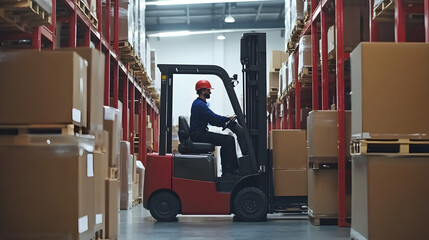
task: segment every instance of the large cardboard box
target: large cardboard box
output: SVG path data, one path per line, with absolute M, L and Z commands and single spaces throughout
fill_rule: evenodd
M 94 211 L 94 157 L 92 151 L 94 144 L 93 139 L 85 137 L 45 135 L 31 136 L 24 135 L 20 136 L 0 136 L 0 191 L 2 195 L 0 202 L 0 239 L 90 239 L 94 237 L 95 216 Z M 35 238 L 27 238 L 31 235 Z
M 344 4 L 343 12 L 344 18 L 343 24 L 344 24 L 343 31 L 344 29 L 344 50 L 348 52 L 354 49 L 365 37 L 365 33 L 363 33 L 361 29 L 365 28 L 364 24 L 361 25 L 361 11 L 363 6 L 359 6 L 362 4 L 362 1 L 353 1 L 356 3 L 352 3 L 352 1 L 345 1 L 346 3 L 351 2 L 348 4 Z M 327 41 L 328 39 L 328 51 L 329 53 L 335 50 L 336 34 L 335 29 L 335 25 L 328 28 Z
M 94 190 L 95 196 L 94 198 L 95 202 L 94 206 L 95 220 L 95 231 L 105 230 L 106 219 L 106 181 L 105 181 L 108 177 L 108 153 L 94 153 L 94 178 L 95 192 Z
M 429 214 L 429 189 L 426 184 L 429 180 L 429 175 L 427 171 L 429 168 L 429 156 L 353 156 L 352 161 L 352 221 L 351 236 L 357 239 L 390 239 L 394 240 L 407 239 L 429 239 L 429 233 L 426 229 L 429 224 L 428 212 Z
M 307 120 L 307 134 L 308 154 L 309 162 L 316 163 L 336 163 L 338 158 L 338 111 L 334 110 L 316 110 L 309 113 Z M 351 126 L 351 111 L 345 111 L 345 143 L 346 159 L 347 161 L 351 159 L 350 154 Z
M 311 35 L 303 35 L 299 42 L 299 48 L 298 67 L 298 74 L 302 73 L 304 68 L 307 67 L 312 67 L 312 46 Z
M 149 127 L 151 128 L 147 127 L 146 130 L 146 141 L 150 143 L 153 143 L 153 128 Z
M 134 179 L 133 170 L 133 165 L 134 157 L 130 153 L 130 143 L 125 141 L 120 141 L 120 165 L 121 163 L 120 170 L 120 209 L 125 210 L 132 208 L 133 196 L 132 194 L 133 190 L 133 183 Z
M 309 169 L 308 172 L 308 213 L 310 216 L 322 218 L 337 217 L 338 215 L 338 173 L 337 169 L 321 169 L 317 170 Z M 346 216 L 350 218 L 351 212 L 351 205 L 350 186 L 346 186 Z
M 352 138 L 361 138 L 395 139 L 402 138 L 428 138 L 429 132 L 429 112 L 426 103 L 428 96 L 429 83 L 427 79 L 429 75 L 429 44 L 423 43 L 362 43 L 351 53 L 352 113 Z
M 271 71 L 279 71 L 282 65 L 282 61 L 283 62 L 287 61 L 287 58 L 288 56 L 286 52 L 278 50 L 274 50 L 273 52 L 272 50 L 271 65 Z
M 61 48 L 60 51 L 73 51 L 86 60 L 88 64 L 87 73 L 87 127 L 90 131 L 90 133 L 94 133 L 96 131 L 103 131 L 103 117 L 104 95 L 105 58 L 104 54 L 97 50 L 92 48 L 86 48 L 80 47 L 78 48 Z
M 143 196 L 144 179 L 145 173 L 145 169 L 141 161 L 137 161 L 136 163 L 138 178 L 138 185 L 139 183 L 138 190 L 138 196 L 142 198 Z
M 87 126 L 87 62 L 77 54 L 73 52 L 65 52 L 25 50 L 27 51 L 18 51 L 4 52 L 0 53 L 0 72 L 2 76 L 0 83 L 0 124 L 12 125 L 23 124 L 73 124 L 83 127 Z
M 307 196 L 307 181 L 308 183 L 307 174 L 307 170 L 273 170 L 274 180 L 274 196 Z
M 109 163 L 109 167 L 118 167 L 119 163 L 118 164 L 119 159 L 120 149 L 119 145 L 122 137 L 121 132 L 121 112 L 117 109 L 110 107 L 104 106 L 104 119 L 103 124 L 104 128 L 108 133 L 108 145 Z
M 119 188 L 119 184 L 117 179 L 106 179 L 106 239 L 113 240 L 117 240 L 118 238 L 119 213 L 119 199 L 120 193 Z
M 273 71 L 269 73 L 269 89 L 274 88 L 278 90 L 279 88 L 279 71 Z
M 307 170 L 307 160 L 306 137 L 306 130 L 272 130 L 270 133 L 270 147 L 273 151 L 273 168 L 277 170 Z

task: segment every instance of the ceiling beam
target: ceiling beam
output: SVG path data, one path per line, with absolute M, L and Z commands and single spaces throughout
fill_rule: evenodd
M 255 19 L 255 24 L 258 20 L 261 12 L 262 6 L 263 8 L 263 3 L 261 3 L 258 7 L 258 8 Z
M 274 29 L 284 28 L 284 21 L 260 21 L 256 23 L 252 22 L 247 22 L 241 23 L 237 22 L 233 24 L 223 25 L 223 28 L 220 28 L 218 22 L 205 23 L 201 23 L 193 22 L 189 26 L 185 23 L 167 24 L 152 24 L 146 25 L 146 30 L 147 34 L 167 31 L 199 31 L 211 29 L 216 30 L 241 29 L 261 29 L 261 28 L 265 29 L 269 29 L 276 28 Z
M 190 24 L 190 15 L 189 6 L 188 4 L 186 9 L 187 17 L 187 23 L 189 27 Z

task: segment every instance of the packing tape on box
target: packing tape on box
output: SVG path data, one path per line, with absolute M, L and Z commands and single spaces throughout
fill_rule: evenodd
M 111 107 L 104 107 L 104 119 L 107 120 L 114 121 L 115 119 L 115 109 Z
M 103 214 L 96 214 L 95 217 L 95 224 L 99 224 L 103 223 Z
M 88 216 L 86 215 L 84 216 L 79 218 L 78 221 L 78 230 L 79 234 L 87 231 L 88 229 Z
M 81 111 L 79 109 L 73 108 L 72 111 L 72 120 L 78 123 L 82 122 L 81 121 Z
M 91 153 L 90 152 L 87 156 L 87 177 L 94 177 L 94 173 L 93 158 L 93 154 Z

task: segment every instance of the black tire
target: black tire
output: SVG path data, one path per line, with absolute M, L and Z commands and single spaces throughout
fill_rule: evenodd
M 267 198 L 263 192 L 257 188 L 253 187 L 248 187 L 239 191 L 235 197 L 234 202 L 234 212 L 237 218 L 242 221 L 249 222 L 253 222 L 265 220 L 266 218 L 268 206 Z
M 170 222 L 176 220 L 176 217 L 180 210 L 180 205 L 179 200 L 177 196 L 170 192 L 159 192 L 151 197 L 149 204 L 149 210 L 151 214 L 157 221 L 162 222 Z

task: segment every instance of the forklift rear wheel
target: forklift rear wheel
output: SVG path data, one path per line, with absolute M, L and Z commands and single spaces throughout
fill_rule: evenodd
M 250 222 L 255 221 L 260 221 L 266 218 L 268 204 L 267 199 L 265 195 L 262 191 L 257 188 L 253 187 L 248 187 L 239 191 L 236 196 L 234 200 L 234 212 L 238 219 L 242 221 Z
M 173 193 L 167 192 L 159 192 L 154 195 L 151 199 L 149 205 L 149 209 L 151 214 L 157 221 L 162 222 L 170 222 L 175 220 L 176 219 L 176 215 L 179 213 L 180 209 L 180 205 L 179 200 Z

